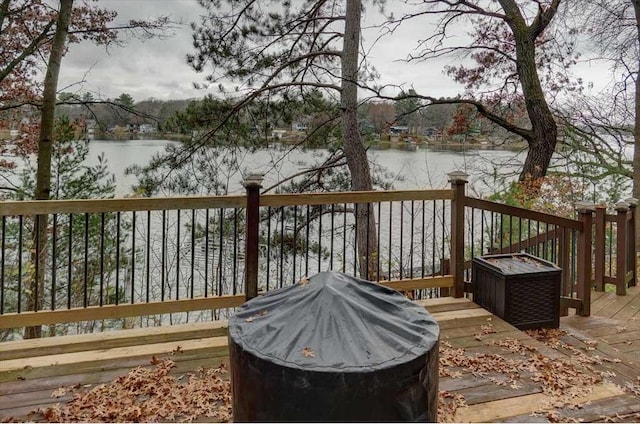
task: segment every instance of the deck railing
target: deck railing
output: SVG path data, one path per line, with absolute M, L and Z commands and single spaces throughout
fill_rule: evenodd
M 56 201 L 0 202 L 0 330 L 48 325 L 44 334 L 74 333 L 126 326 L 140 326 L 217 319 L 259 293 L 292 284 L 319 271 L 332 269 L 373 280 L 420 298 L 454 295 L 460 297 L 471 291 L 470 271 L 471 259 L 477 255 L 526 251 L 558 264 L 562 269 L 562 306 L 576 308 L 579 314 L 588 315 L 590 287 L 602 288 L 605 283 L 635 285 L 633 242 L 635 204 L 621 206 L 613 218 L 598 210 L 581 204 L 576 221 L 465 196 L 465 174 L 451 173 L 451 189 L 426 190 L 285 194 L 260 194 L 260 180 L 248 179 L 245 184 L 247 195 L 167 198 L 142 198 Z M 39 240 L 36 228 L 41 220 L 47 220 L 47 240 Z M 616 267 L 602 265 L 615 261 Z
M 630 199 L 626 202 L 619 202 L 615 207 L 615 214 L 607 214 L 604 206 L 595 207 L 594 224 L 595 247 L 594 256 L 594 289 L 604 292 L 605 284 L 612 284 L 616 286 L 616 294 L 625 295 L 628 287 L 636 284 L 637 278 L 635 243 L 636 238 L 634 221 L 637 217 L 637 210 L 638 200 Z M 625 252 L 619 255 L 618 252 Z
M 413 290 L 416 297 L 436 297 L 453 285 L 453 277 L 444 273 L 442 265 L 449 254 L 449 231 L 447 226 L 452 190 L 433 190 L 259 195 L 258 188 L 247 185 L 247 196 L 233 196 L 55 201 L 0 202 L 2 252 L 0 256 L 0 329 L 48 325 L 48 333 L 93 331 L 111 326 L 146 325 L 214 319 L 258 293 L 296 283 L 303 277 L 322 270 L 333 269 L 375 280 L 400 290 Z M 34 229 L 40 219 L 47 219 L 47 239 L 43 244 Z M 359 257 L 358 246 L 362 233 L 359 228 L 366 228 L 365 243 L 374 243 Z M 122 319 L 141 316 L 133 322 Z M 38 262 L 36 252 L 46 259 Z

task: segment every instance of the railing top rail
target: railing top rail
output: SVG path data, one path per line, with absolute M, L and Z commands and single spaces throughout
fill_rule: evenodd
M 579 231 L 583 231 L 583 223 L 579 221 L 540 212 L 530 210 L 523 208 L 512 206 L 502 204 L 466 196 L 465 201 L 465 205 L 469 207 L 475 208 L 518 217 L 568 228 Z
M 246 197 L 242 194 L 232 196 L 201 196 L 154 198 L 125 198 L 103 199 L 69 200 L 7 201 L 0 201 L 0 216 L 53 214 L 62 213 L 91 213 L 166 210 L 191 209 L 224 208 L 246 207 Z
M 246 206 L 246 195 L 229 195 L 227 196 L 199 196 L 177 197 L 139 198 L 87 199 L 58 200 L 10 201 L 0 201 L 0 216 L 35 215 L 66 213 L 96 213 L 165 210 L 221 208 L 237 208 Z M 357 191 L 326 193 L 306 193 L 266 194 L 261 196 L 259 205 L 277 207 L 285 206 L 353 203 L 368 203 L 388 201 L 396 201 L 449 200 L 453 198 L 453 191 L 449 189 L 435 190 L 368 191 Z
M 372 203 L 388 201 L 396 201 L 449 200 L 453 199 L 454 193 L 452 189 L 440 189 L 436 190 L 409 190 L 387 191 L 354 191 L 326 193 L 266 194 L 260 196 L 260 205 L 274 207 L 310 205 L 353 203 Z

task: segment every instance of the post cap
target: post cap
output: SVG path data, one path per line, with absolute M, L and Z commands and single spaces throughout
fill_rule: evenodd
M 629 210 L 629 205 L 628 203 L 624 201 L 619 201 L 621 202 L 616 203 L 615 208 L 616 211 L 621 212 L 625 212 Z
M 454 171 L 447 174 L 449 178 L 449 182 L 467 182 L 468 180 L 469 175 L 462 171 Z
M 245 188 L 258 186 L 259 188 L 264 179 L 264 174 L 253 173 L 245 176 L 244 176 L 243 180 L 243 184 Z
M 586 201 L 582 200 L 584 201 L 579 201 L 575 203 L 575 207 L 578 213 L 587 213 L 595 211 L 595 206 L 593 203 Z
M 631 197 L 624 200 L 629 204 L 630 207 L 637 207 L 640 202 L 638 199 Z

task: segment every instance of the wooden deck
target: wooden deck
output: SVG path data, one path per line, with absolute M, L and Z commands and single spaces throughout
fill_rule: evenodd
M 422 302 L 441 325 L 440 375 L 441 407 L 439 419 L 443 421 L 504 422 L 589 421 L 640 421 L 640 314 L 640 290 L 635 286 L 625 297 L 593 292 L 593 316 L 588 318 L 572 316 L 562 318 L 561 330 L 528 334 L 520 331 L 466 299 L 441 298 Z M 71 393 L 55 399 L 50 396 L 57 388 L 73 386 L 85 391 L 100 383 L 106 383 L 140 365 L 148 365 L 152 357 L 170 357 L 176 364 L 172 375 L 187 374 L 203 366 L 214 367 L 227 361 L 226 329 L 224 323 L 203 323 L 171 327 L 129 330 L 107 333 L 0 344 L 0 420 L 44 420 L 43 415 L 29 412 L 71 399 Z

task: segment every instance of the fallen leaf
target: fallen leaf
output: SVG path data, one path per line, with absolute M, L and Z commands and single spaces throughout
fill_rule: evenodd
M 257 318 L 263 317 L 263 316 L 267 315 L 268 311 L 267 310 L 263 310 L 258 313 L 251 316 L 245 319 L 246 322 L 252 322 Z
M 312 348 L 306 347 L 302 349 L 302 351 L 303 355 L 307 358 L 311 358 L 315 357 L 315 352 L 311 349 Z
M 51 397 L 54 398 L 58 398 L 66 395 L 67 394 L 67 390 L 65 387 L 61 387 L 52 392 Z
M 301 286 L 305 286 L 309 284 L 309 279 L 305 276 L 300 279 L 299 283 Z

